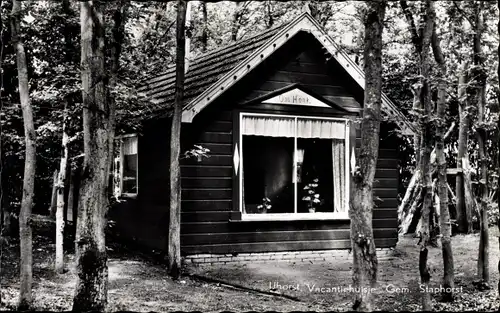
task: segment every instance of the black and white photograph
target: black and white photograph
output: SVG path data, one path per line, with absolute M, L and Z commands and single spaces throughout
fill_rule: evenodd
M 463 311 L 498 312 L 500 308 L 500 1 L 474 0 L 260 1 L 0 0 L 0 311 L 151 312 L 282 312 Z

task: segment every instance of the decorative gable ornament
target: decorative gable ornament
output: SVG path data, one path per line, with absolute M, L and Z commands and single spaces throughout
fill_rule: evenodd
M 262 101 L 262 103 L 276 104 L 295 105 L 330 108 L 330 106 L 314 97 L 299 89 L 296 88 L 278 95 L 272 98 Z

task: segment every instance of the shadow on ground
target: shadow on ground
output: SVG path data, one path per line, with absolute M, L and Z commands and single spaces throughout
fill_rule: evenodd
M 257 263 L 235 266 L 191 267 L 187 271 L 266 292 L 279 292 L 300 299 L 298 301 L 254 291 L 238 289 L 215 283 L 209 283 L 186 276 L 177 282 L 169 279 L 163 265 L 156 260 L 142 257 L 138 253 L 125 249 L 118 249 L 110 243 L 108 311 L 120 310 L 145 312 L 154 311 L 201 311 L 205 312 L 240 311 L 350 311 L 353 293 L 345 290 L 351 283 L 350 263 L 285 263 L 281 262 Z M 387 311 L 419 310 L 418 250 L 415 239 L 404 237 L 398 244 L 393 259 L 379 263 L 379 285 L 375 291 L 375 309 Z M 33 290 L 35 310 L 61 311 L 70 310 L 75 283 L 74 257 L 72 253 L 65 255 L 69 270 L 62 275 L 53 274 L 54 244 L 51 238 L 37 234 L 34 238 L 34 281 Z M 456 286 L 462 289 L 456 295 L 457 300 L 452 304 L 439 303 L 439 293 L 433 293 L 434 310 L 462 311 L 467 310 L 490 311 L 499 307 L 496 290 L 482 292 L 476 291 L 473 285 L 476 271 L 478 236 L 474 234 L 453 237 L 456 280 Z M 1 309 L 15 309 L 19 288 L 18 272 L 19 250 L 18 242 L 11 240 L 3 249 L 1 273 Z M 432 249 L 429 256 L 432 277 L 431 287 L 439 286 L 442 273 L 442 267 L 440 249 Z M 496 284 L 499 278 L 496 267 L 499 255 L 497 243 L 498 232 L 491 230 L 491 281 Z M 285 290 L 275 284 L 295 286 Z
M 197 266 L 188 267 L 190 272 L 201 276 L 213 278 L 236 285 L 241 285 L 266 292 L 270 291 L 292 296 L 312 305 L 318 305 L 327 310 L 349 310 L 352 304 L 353 294 L 351 272 L 351 263 L 347 261 L 338 261 L 328 263 L 324 262 L 297 263 L 287 262 L 251 263 L 239 265 Z M 453 244 L 455 263 L 456 300 L 453 304 L 440 302 L 441 297 L 442 259 L 440 248 L 431 248 L 429 255 L 429 264 L 431 271 L 431 288 L 427 292 L 431 293 L 436 310 L 474 310 L 485 311 L 496 310 L 500 305 L 496 290 L 479 292 L 472 283 L 477 279 L 476 274 L 477 251 L 479 243 L 477 234 L 471 235 L 458 235 L 453 238 Z M 419 310 L 421 288 L 419 283 L 418 262 L 418 248 L 416 238 L 405 236 L 400 239 L 391 259 L 379 261 L 378 284 L 374 291 L 375 309 L 386 311 Z M 491 281 L 495 286 L 499 277 L 497 269 L 499 254 L 497 242 L 498 231 L 492 227 L 490 231 L 490 265 Z

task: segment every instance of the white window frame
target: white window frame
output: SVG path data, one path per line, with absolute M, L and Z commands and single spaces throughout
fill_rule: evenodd
M 351 124 L 349 119 L 345 118 L 322 117 L 318 116 L 289 115 L 258 113 L 240 112 L 239 119 L 239 143 L 238 150 L 240 156 L 239 161 L 238 181 L 239 185 L 239 208 L 242 220 L 255 221 L 277 221 L 281 220 L 285 221 L 296 220 L 348 220 L 349 203 L 350 195 L 350 173 L 349 169 L 350 165 L 349 161 L 350 145 L 350 130 Z M 297 123 L 298 119 L 312 119 L 323 120 L 340 121 L 345 123 L 345 159 L 346 195 L 345 212 L 333 212 L 297 213 L 298 204 L 297 206 L 298 197 L 297 184 L 296 178 L 297 176 L 297 135 L 294 136 L 294 155 L 292 179 L 294 182 L 294 213 L 269 213 L 263 214 L 253 213 L 245 213 L 243 209 L 243 181 L 242 177 L 243 167 L 243 137 L 242 128 L 244 116 L 272 117 L 283 118 L 295 118 L 295 131 L 297 131 Z
M 139 149 L 137 148 L 137 152 L 136 165 L 137 170 L 136 177 L 136 192 L 134 193 L 127 193 L 123 192 L 123 170 L 124 160 L 123 143 L 123 139 L 126 138 L 136 137 L 137 139 L 137 145 L 138 146 L 139 146 L 139 138 L 137 134 L 133 133 L 134 134 L 129 134 L 117 136 L 116 139 L 119 139 L 120 145 L 120 157 L 119 155 L 120 163 L 120 174 L 119 172 L 120 177 L 119 192 L 120 197 L 131 198 L 136 198 L 138 194 L 139 190 Z

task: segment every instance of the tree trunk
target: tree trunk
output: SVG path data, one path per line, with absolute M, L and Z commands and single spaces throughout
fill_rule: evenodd
M 130 0 L 121 0 L 119 5 L 113 14 L 112 42 L 111 47 L 111 66 L 109 87 L 112 89 L 116 88 L 118 80 L 118 74 L 120 67 L 120 58 L 122 50 L 122 47 L 125 36 L 125 26 L 127 15 L 127 11 L 130 5 Z M 114 118 L 111 122 L 110 135 L 111 139 L 109 142 L 110 168 L 113 162 L 114 153 L 115 121 Z M 113 97 L 108 97 L 109 104 L 114 112 L 117 103 Z
M 77 223 L 78 211 L 79 198 L 81 185 L 81 173 L 82 169 L 78 165 L 74 172 L 72 178 L 73 186 L 72 201 L 72 205 L 71 209 L 72 209 L 73 224 L 75 233 L 74 234 L 76 239 L 76 232 L 77 226 L 76 228 Z M 75 252 L 76 250 L 76 244 L 75 246 Z
M 462 159 L 468 156 L 467 150 L 469 137 L 468 133 L 469 129 L 469 106 L 466 92 L 468 81 L 467 69 L 468 65 L 465 61 L 461 67 L 461 71 L 459 79 L 458 93 L 459 125 L 458 147 L 457 160 L 457 169 L 463 169 Z M 456 211 L 457 229 L 459 233 L 472 233 L 472 212 L 466 204 L 466 200 L 464 196 L 464 179 L 462 171 L 459 170 L 456 179 L 456 198 L 457 196 Z
M 56 215 L 57 205 L 57 188 L 59 173 L 60 172 L 56 169 L 54 172 L 53 177 L 53 182 L 51 198 L 51 203 L 50 210 L 49 214 L 52 219 L 55 219 Z
M 62 153 L 57 184 L 56 229 L 56 246 L 55 269 L 56 273 L 63 273 L 64 269 L 64 250 L 63 246 L 64 238 L 64 212 L 66 200 L 65 197 L 65 186 L 68 163 L 68 156 L 69 152 L 68 147 L 68 137 L 66 120 L 67 118 L 67 105 L 65 105 L 64 111 L 62 131 Z
M 191 44 L 192 28 L 191 15 L 192 2 L 187 0 L 186 4 L 186 8 L 185 29 L 185 47 L 184 51 L 185 59 L 185 65 L 184 70 L 186 74 L 188 72 L 191 59 Z
M 180 163 L 179 165 L 180 150 L 181 123 L 185 72 L 184 73 L 185 44 L 185 29 L 186 9 L 187 5 L 185 0 L 178 0 L 177 5 L 176 56 L 176 74 L 175 93 L 174 112 L 172 118 L 170 145 L 170 211 L 168 241 L 168 272 L 171 277 L 178 279 L 181 273 L 180 242 L 181 189 L 180 178 Z
M 441 244 L 444 270 L 443 281 L 443 300 L 449 302 L 453 301 L 454 273 L 454 265 L 452 249 L 451 234 L 451 224 L 448 200 L 448 187 L 446 169 L 446 158 L 444 152 L 444 138 L 446 130 L 445 123 L 445 113 L 447 109 L 446 94 L 447 82 L 446 84 L 447 72 L 445 60 L 440 44 L 440 40 L 436 32 L 436 27 L 434 24 L 432 36 L 432 46 L 435 59 L 438 64 L 439 73 L 438 94 L 436 104 L 436 141 L 435 145 L 437 169 L 437 189 L 440 212 L 439 213 L 440 218 Z
M 462 160 L 463 168 L 464 190 L 464 194 L 466 205 L 466 206 L 471 208 L 471 212 L 477 214 L 479 217 L 479 213 L 478 204 L 476 198 L 473 191 L 472 182 L 472 170 L 473 170 L 470 165 L 468 158 L 464 157 Z
M 0 241 L 4 241 L 5 231 L 5 225 L 6 217 L 7 213 L 6 206 L 7 201 L 3 191 L 3 180 L 4 182 L 3 173 L 3 159 L 4 155 L 3 153 L 2 146 L 0 143 Z M 0 15 L 0 34 L 3 34 L 3 21 Z M 3 68 L 3 53 L 0 53 L 0 68 Z M 3 111 L 3 102 L 0 101 L 0 111 Z M 2 39 L 2 46 L 0 49 L 3 51 L 4 44 Z M 2 3 L 2 0 L 0 0 L 0 8 Z M 1 263 L 0 265 L 0 271 L 1 269 Z M 1 301 L 1 295 L 0 297 L 0 303 Z M 0 95 L 1 98 L 1 92 Z
M 240 28 L 241 8 L 243 6 L 243 2 L 236 1 L 235 4 L 236 6 L 234 11 L 232 23 L 231 28 L 231 41 L 236 41 L 237 39 L 238 32 Z
M 106 308 L 107 296 L 108 278 L 107 257 L 105 243 L 105 228 L 106 222 L 105 215 L 109 204 L 107 190 L 111 162 L 110 147 L 113 141 L 113 129 L 115 114 L 114 106 L 108 102 L 107 77 L 105 69 L 104 50 L 104 29 L 101 2 L 84 1 L 80 3 L 81 35 L 81 70 L 83 107 L 84 159 L 78 217 L 75 242 L 76 246 L 77 278 L 73 306 L 73 310 L 80 311 L 102 311 Z
M 423 110 L 419 112 L 419 121 L 421 129 L 421 141 L 422 147 L 420 161 L 420 168 L 423 180 L 423 199 L 420 235 L 420 244 L 419 267 L 422 288 L 426 289 L 429 283 L 430 275 L 427 262 L 428 256 L 428 247 L 430 239 L 430 228 L 432 204 L 432 183 L 430 158 L 433 147 L 431 138 L 433 122 L 431 118 L 433 106 L 431 99 L 431 94 L 429 78 L 430 67 L 429 52 L 433 28 L 433 23 L 435 15 L 432 0 L 425 0 L 425 12 L 421 15 L 422 19 L 420 24 L 422 28 L 420 61 L 421 90 L 420 102 L 423 106 Z M 432 309 L 430 293 L 425 291 L 422 294 L 422 306 L 424 311 L 428 311 Z
M 9 206 L 7 205 L 8 201 L 7 197 L 4 194 L 2 197 L 2 223 L 1 236 L 5 237 L 8 236 L 12 236 L 14 233 L 15 228 L 13 220 L 13 217 Z
M 414 99 L 413 102 L 413 106 L 412 108 L 414 112 L 418 112 L 422 110 L 421 95 L 422 91 L 421 90 L 422 86 L 419 84 L 414 84 L 412 90 Z M 419 127 L 419 131 L 414 135 L 414 143 L 415 158 L 416 160 L 415 165 L 417 169 L 420 168 L 421 154 L 422 147 L 422 143 L 421 140 L 422 140 Z M 421 184 L 422 177 L 421 176 L 417 182 L 417 184 Z
M 74 17 L 74 13 L 71 8 L 70 0 L 62 0 L 62 12 L 66 20 L 64 27 L 65 61 L 68 66 L 74 65 L 73 57 L 74 55 L 73 49 L 74 45 L 73 40 L 74 39 L 71 34 L 71 25 L 70 20 Z M 71 183 L 71 167 L 69 161 L 69 152 L 68 152 L 65 170 L 65 179 L 63 180 L 64 186 L 64 191 L 63 218 L 63 226 L 61 226 L 61 231 L 63 235 L 67 219 L 67 210 L 69 206 L 69 195 Z M 66 107 L 65 107 L 64 111 L 66 115 L 69 114 L 69 104 L 75 102 L 72 96 L 68 95 L 65 95 L 64 99 Z M 61 241 L 61 248 L 63 252 L 64 247 Z M 64 131 L 63 134 L 64 137 Z
M 378 263 L 373 235 L 372 222 L 373 200 L 373 184 L 378 156 L 381 109 L 382 71 L 382 43 L 383 23 L 386 7 L 386 1 L 367 2 L 367 10 L 365 18 L 365 45 L 364 60 L 365 84 L 363 117 L 361 125 L 361 149 L 358 159 L 358 165 L 354 170 L 351 184 L 352 188 L 350 201 L 349 214 L 351 221 L 351 243 L 353 255 L 353 282 L 355 288 L 370 288 L 375 287 L 377 279 L 377 269 Z M 359 311 L 372 311 L 371 292 L 360 292 L 356 293 L 353 308 Z
M 500 207 L 500 194 L 498 191 L 497 193 L 497 202 L 499 209 Z M 497 25 L 497 32 L 500 37 L 500 18 Z M 500 186 L 500 168 L 497 169 L 498 173 L 498 186 Z M 497 69 L 497 74 L 499 78 L 500 76 L 500 64 L 499 62 Z M 498 58 L 500 59 L 500 41 L 499 43 L 497 53 Z M 497 226 L 500 233 L 500 217 L 497 222 Z M 500 277 L 498 282 L 497 289 L 500 294 Z M 500 258 L 498 262 L 497 268 L 500 274 Z M 498 119 L 497 125 L 497 129 L 500 129 L 500 119 Z M 497 6 L 500 12 L 500 0 L 498 0 Z M 497 96 L 498 96 L 498 103 L 500 103 L 500 91 Z M 500 236 L 498 240 L 499 247 L 500 249 Z M 499 152 L 499 157 L 498 164 L 500 164 L 500 154 Z M 499 136 L 499 145 L 500 143 L 500 134 Z M 500 89 L 500 84 L 498 85 L 499 89 Z
M 478 163 L 480 168 L 479 173 L 479 185 L 480 237 L 478 261 L 478 275 L 481 281 L 482 287 L 489 287 L 489 244 L 488 221 L 488 159 L 486 148 L 487 132 L 485 128 L 486 92 L 486 73 L 483 67 L 484 65 L 481 43 L 482 34 L 484 29 L 483 1 L 475 4 L 474 10 L 475 16 L 475 29 L 473 43 L 473 49 L 475 88 L 475 98 L 477 105 L 476 137 L 478 144 Z
M 271 1 L 267 0 L 269 1 L 265 1 L 266 11 L 267 11 L 266 28 L 271 28 L 274 24 L 274 20 L 273 11 L 271 5 Z
M 407 218 L 412 213 L 410 209 L 416 196 L 418 189 L 417 183 L 419 180 L 419 170 L 415 170 L 411 178 L 407 188 L 404 196 L 398 209 L 398 217 L 400 228 L 400 233 L 404 234 L 408 230 L 403 228 L 403 223 Z
M 412 42 L 421 64 L 421 81 L 415 84 L 412 89 L 414 95 L 413 108 L 413 114 L 419 124 L 417 133 L 414 138 L 414 144 L 416 163 L 416 168 L 422 170 L 422 158 L 424 153 L 429 157 L 428 162 L 430 163 L 431 150 L 427 152 L 423 153 L 427 148 L 423 146 L 427 144 L 431 145 L 430 137 L 431 131 L 426 129 L 430 125 L 426 125 L 427 120 L 421 118 L 426 115 L 425 111 L 427 110 L 425 101 L 430 101 L 430 92 L 428 89 L 427 76 L 422 76 L 422 68 L 428 67 L 428 52 L 423 51 L 429 49 L 432 27 L 425 25 L 428 18 L 427 12 L 421 12 L 420 16 L 422 20 L 419 24 L 421 29 L 417 29 L 412 13 L 406 1 L 400 1 L 400 5 L 402 9 L 404 16 L 407 21 Z M 418 212 L 417 216 L 422 216 L 423 207 L 414 206 L 422 201 L 422 206 L 426 203 L 432 204 L 432 195 L 430 195 L 429 203 L 425 201 L 426 193 L 431 192 L 432 181 L 430 177 L 431 173 L 422 172 L 418 186 L 422 189 L 421 199 L 416 198 L 413 203 L 412 207 L 415 207 L 414 214 Z M 437 237 L 438 227 L 436 222 L 436 215 L 432 207 L 429 207 L 429 219 L 426 224 L 429 228 L 427 233 L 432 236 L 426 239 L 426 245 L 430 242 L 437 242 Z M 407 232 L 411 232 L 416 224 L 417 220 L 412 219 Z M 422 223 L 418 222 L 417 229 L 421 227 Z M 427 1 L 425 6 L 429 7 Z M 432 108 L 427 111 L 431 112 Z
M 20 37 L 21 5 L 21 1 L 13 0 L 11 23 L 12 31 L 12 41 L 15 51 L 16 51 L 20 100 L 24 124 L 25 140 L 25 162 L 22 199 L 19 217 L 20 243 L 20 286 L 19 309 L 22 310 L 29 308 L 32 304 L 32 231 L 30 219 L 33 205 L 36 162 L 36 135 L 34 127 L 33 114 L 29 94 L 29 81 L 26 56 L 23 43 Z
M 203 24 L 201 40 L 202 47 L 202 51 L 205 52 L 207 51 L 208 43 L 208 25 L 207 8 L 207 4 L 204 0 L 199 3 L 201 4 L 203 20 L 202 18 L 202 22 Z

